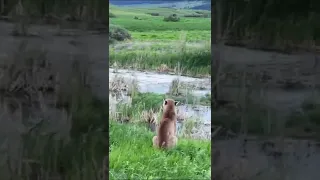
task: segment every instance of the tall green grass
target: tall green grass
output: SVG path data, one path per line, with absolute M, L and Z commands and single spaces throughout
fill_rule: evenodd
M 141 70 L 149 69 L 147 70 L 155 70 L 163 64 L 167 65 L 171 69 L 175 69 L 178 65 L 181 70 L 183 75 L 197 76 L 198 75 L 207 75 L 211 74 L 211 49 L 208 45 L 201 48 L 186 48 L 186 43 L 179 44 L 172 44 L 170 51 L 163 51 L 155 49 L 151 50 L 149 47 L 149 49 L 133 50 L 135 49 L 130 50 L 126 49 L 122 50 L 116 50 L 110 47 L 109 54 L 109 61 L 111 65 L 115 63 L 120 67 L 129 68 L 133 68 Z
M 145 128 L 138 125 L 128 124 L 121 124 L 114 122 L 111 120 L 109 124 L 110 136 L 110 147 L 109 162 L 110 170 L 109 177 L 111 180 L 124 179 L 202 179 L 200 180 L 211 179 L 211 150 L 210 141 L 179 139 L 178 145 L 176 148 L 167 151 L 155 149 L 152 146 L 152 140 L 153 134 Z
M 210 31 L 211 28 L 210 19 L 190 18 L 183 18 L 178 22 L 167 22 L 163 21 L 163 17 L 157 17 L 147 18 L 140 20 L 136 20 L 132 18 L 112 18 L 110 21 L 111 24 L 119 25 L 131 31 L 145 32 L 150 31 L 162 31 L 173 30 L 178 31 L 185 30 L 190 31 L 197 30 L 201 30 Z
M 137 32 L 135 31 L 131 32 L 132 38 L 133 40 L 144 41 L 155 41 L 153 40 L 160 41 L 177 41 L 181 38 L 180 37 L 181 32 L 179 31 L 172 30 L 162 31 L 158 31 L 152 30 L 154 31 L 141 32 Z M 186 31 L 187 36 L 186 39 L 187 42 L 191 42 L 208 41 L 210 38 L 211 40 L 211 31 L 207 30 L 194 30 L 192 31 Z

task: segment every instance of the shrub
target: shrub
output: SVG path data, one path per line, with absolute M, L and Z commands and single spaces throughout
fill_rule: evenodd
M 142 19 L 136 16 L 134 16 L 134 19 L 138 20 L 142 20 Z
M 188 17 L 201 18 L 208 18 L 208 15 L 204 14 L 186 14 L 188 15 L 184 15 L 184 17 Z
M 164 17 L 164 21 L 169 22 L 176 22 L 180 21 L 180 19 L 176 14 L 172 14 L 167 17 Z
M 184 17 L 203 17 L 203 15 L 199 14 L 188 14 L 184 15 Z
M 145 13 L 150 15 L 153 16 L 159 16 L 161 14 L 157 13 Z
M 109 13 L 109 18 L 116 18 L 116 15 L 110 12 Z
M 119 41 L 123 41 L 129 39 L 131 39 L 131 36 L 129 32 L 124 28 L 116 25 L 112 25 L 112 23 L 109 27 L 109 41 L 115 41 L 113 40 Z
M 197 14 L 203 15 L 203 17 L 207 18 L 211 17 L 211 13 L 206 12 L 196 11 Z

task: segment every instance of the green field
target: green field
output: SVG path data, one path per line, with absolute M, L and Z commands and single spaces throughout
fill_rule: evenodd
M 125 28 L 130 31 L 135 32 L 161 31 L 205 31 L 210 37 L 211 25 L 211 18 L 184 18 L 183 15 L 194 14 L 194 11 L 188 10 L 175 10 L 167 8 L 138 8 L 140 9 L 134 8 L 122 8 L 111 6 L 109 11 L 117 17 L 108 19 L 111 24 L 119 25 Z M 177 22 L 167 22 L 163 21 L 163 17 L 171 14 L 176 14 L 181 17 L 181 21 Z M 153 16 L 146 13 L 159 13 L 159 16 Z M 134 19 L 134 17 L 138 17 L 140 19 Z
M 111 67 L 115 64 L 120 68 L 131 68 L 139 70 L 147 70 L 156 71 L 165 65 L 171 72 L 179 66 L 181 74 L 200 77 L 205 76 L 210 76 L 211 72 L 211 18 L 205 17 L 184 17 L 189 15 L 210 14 L 210 11 L 177 10 L 166 8 L 135 8 L 111 6 L 109 13 L 113 15 L 109 19 L 111 28 L 122 28 L 126 29 L 130 37 L 123 41 L 114 43 L 109 46 L 110 51 L 109 60 Z M 177 22 L 169 22 L 163 19 L 171 14 L 175 14 L 181 19 Z M 114 31 L 117 36 L 123 33 Z M 156 13 L 157 15 L 152 14 Z

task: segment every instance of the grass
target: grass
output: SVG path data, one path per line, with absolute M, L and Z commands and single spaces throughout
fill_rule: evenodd
M 195 103 L 200 105 L 209 106 L 211 105 L 211 96 L 209 95 L 200 98 L 190 93 L 183 95 L 179 96 L 175 96 L 168 94 L 164 94 L 150 93 L 151 92 L 146 93 L 142 93 L 138 92 L 132 99 L 132 102 L 130 106 L 129 106 L 125 104 L 119 104 L 117 108 L 121 115 L 120 116 L 120 120 L 122 116 L 123 117 L 129 117 L 131 122 L 145 122 L 144 120 L 140 118 L 141 116 L 141 112 L 151 110 L 157 112 L 159 111 L 162 104 L 163 99 L 168 98 L 172 98 L 178 101 L 182 104 L 185 104 L 194 105 Z M 158 116 L 160 115 L 159 113 Z
M 140 105 L 138 104 L 143 104 L 143 109 L 148 110 L 152 109 L 159 110 L 159 108 L 162 104 L 163 99 L 166 98 L 165 95 L 164 95 L 153 93 L 147 92 L 149 93 L 139 93 L 135 96 L 132 99 L 132 106 L 136 107 Z
M 211 152 L 211 148 L 210 141 L 206 141 L 179 139 L 178 146 L 172 150 L 166 151 L 154 149 L 152 146 L 152 140 L 153 134 L 145 128 L 138 125 L 126 124 L 120 124 L 110 121 L 109 127 L 110 127 L 110 152 L 109 157 L 110 163 L 110 173 L 109 175 L 110 179 L 202 179 L 211 179 L 211 160 L 210 156 Z
M 169 47 L 173 47 L 169 50 L 159 50 L 155 47 L 147 48 L 141 50 L 137 49 L 127 50 L 129 49 L 124 49 L 119 51 L 112 48 L 109 49 L 109 61 L 111 65 L 115 63 L 120 67 L 125 68 L 132 68 L 140 70 L 152 70 L 156 71 L 160 66 L 165 65 L 173 71 L 177 66 L 180 66 L 181 72 L 184 75 L 196 76 L 207 75 L 211 75 L 211 48 L 207 45 L 202 47 L 192 48 L 186 48 L 186 43 L 183 42 L 179 44 L 175 43 L 170 45 Z
M 181 18 L 181 22 L 167 22 L 163 21 L 164 16 L 167 16 L 171 14 L 177 14 L 178 16 L 182 16 L 188 14 L 194 13 L 196 11 L 188 10 L 176 10 L 168 8 L 129 8 L 110 6 L 109 11 L 117 17 L 113 18 L 110 18 L 110 24 L 120 25 L 128 30 L 133 32 L 135 31 L 139 32 L 158 31 L 166 31 L 170 30 L 175 31 L 179 31 L 183 30 L 187 31 L 202 30 L 207 31 L 210 35 L 211 27 L 211 18 Z M 152 16 L 147 13 L 159 13 L 159 16 Z M 134 19 L 134 17 L 139 17 L 139 20 Z
M 163 21 L 163 17 L 154 17 L 153 16 L 140 20 L 136 20 L 132 18 L 134 17 L 128 18 L 112 18 L 110 23 L 122 26 L 130 31 L 136 31 L 141 32 L 152 31 L 156 30 L 157 31 L 165 31 L 169 30 L 180 31 L 184 30 L 191 31 L 197 30 L 197 31 L 201 30 L 210 31 L 211 28 L 210 19 L 191 18 L 187 18 L 183 19 L 179 22 L 165 22 Z
M 109 161 L 110 170 L 109 179 L 211 179 L 211 140 L 202 140 L 190 139 L 192 133 L 191 130 L 196 127 L 199 121 L 195 119 L 186 118 L 178 134 L 178 146 L 169 150 L 161 150 L 153 148 L 152 143 L 152 139 L 155 134 L 152 130 L 152 125 L 158 124 L 161 116 L 161 107 L 164 98 L 172 97 L 168 94 L 140 93 L 137 88 L 135 93 L 129 93 L 132 100 L 131 103 L 124 104 L 115 102 L 113 98 L 109 98 L 111 102 L 115 103 L 117 108 L 112 111 L 119 113 L 115 116 L 110 110 L 109 121 L 110 148 Z M 127 83 L 116 79 L 111 80 L 111 84 L 122 83 Z M 121 84 L 116 87 L 124 87 Z M 174 80 L 172 84 L 177 84 Z M 186 95 L 184 99 L 188 98 Z M 135 83 L 133 81 L 129 83 Z M 131 86 L 136 86 L 132 84 Z
M 129 31 L 131 35 L 131 40 L 117 43 L 109 46 L 109 57 L 110 65 L 116 63 L 118 67 L 125 68 L 131 68 L 141 70 L 148 70 L 157 71 L 160 67 L 164 65 L 168 67 L 169 72 L 175 72 L 175 68 L 179 66 L 182 75 L 197 76 L 207 76 L 211 74 L 211 18 L 206 18 L 184 17 L 186 15 L 200 13 L 193 10 L 177 10 L 166 8 L 132 8 L 111 6 L 110 11 L 114 16 L 109 19 L 111 24 L 119 26 Z M 176 22 L 167 22 L 163 20 L 167 15 L 175 14 L 180 17 L 180 21 Z M 209 13 L 209 11 L 201 11 L 201 13 Z M 150 14 L 157 13 L 157 16 Z
M 180 40 L 181 32 L 181 31 L 170 30 L 166 30 L 160 31 L 152 30 L 150 31 L 144 31 L 142 32 L 134 31 L 131 33 L 133 40 L 142 41 L 151 41 L 155 40 L 160 41 L 176 41 Z M 209 30 L 194 30 L 192 31 L 186 31 L 186 41 L 189 42 L 195 42 L 199 41 L 201 42 L 208 41 L 211 37 L 211 31 Z

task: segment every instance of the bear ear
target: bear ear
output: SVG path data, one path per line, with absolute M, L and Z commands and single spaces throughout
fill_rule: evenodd
M 167 100 L 163 99 L 163 105 L 167 105 Z
M 179 103 L 179 101 L 175 101 L 175 105 L 176 107 Z

